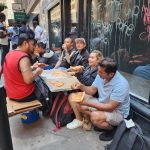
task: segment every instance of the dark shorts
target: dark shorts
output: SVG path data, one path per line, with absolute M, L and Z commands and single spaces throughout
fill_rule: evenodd
M 10 98 L 11 99 L 18 102 L 29 102 L 37 99 L 36 94 L 35 96 L 35 92 L 32 93 L 28 96 L 24 98 L 20 99 L 16 99 Z

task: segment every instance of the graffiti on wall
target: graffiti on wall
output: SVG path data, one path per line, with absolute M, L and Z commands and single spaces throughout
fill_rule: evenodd
M 142 32 L 139 36 L 141 40 L 148 40 L 149 43 L 150 39 L 150 9 L 148 4 L 148 6 L 147 8 L 144 4 L 142 8 L 143 16 L 143 22 L 146 28 L 146 32 Z
M 147 38 L 149 42 L 150 38 L 150 11 L 149 6 L 148 4 L 148 8 L 145 4 L 146 2 L 143 0 L 130 1 L 124 0 L 112 0 L 106 2 L 102 12 L 99 12 L 102 14 L 103 18 L 99 18 L 101 19 L 94 21 L 94 19 L 92 23 L 93 33 L 95 30 L 98 34 L 99 33 L 95 39 L 99 38 L 99 43 L 104 46 L 99 50 L 101 50 L 105 56 L 109 56 L 113 53 L 109 51 L 116 51 L 118 54 L 118 62 L 120 62 L 122 56 L 122 52 L 126 55 L 128 60 L 130 55 L 132 54 L 132 46 L 131 48 L 132 42 L 133 37 L 134 39 L 134 34 L 136 30 L 137 24 L 138 19 L 143 19 L 143 23 L 146 27 L 146 36 L 144 32 L 140 34 L 140 39 Z M 110 45 L 110 41 L 113 41 L 113 44 Z M 148 0 L 149 2 L 150 5 L 150 1 L 150 0 Z M 129 3 L 125 5 L 125 3 Z M 123 52 L 123 48 L 125 51 Z M 124 8 L 124 9 L 121 8 L 125 7 Z M 94 39 L 95 38 L 91 39 L 94 40 Z

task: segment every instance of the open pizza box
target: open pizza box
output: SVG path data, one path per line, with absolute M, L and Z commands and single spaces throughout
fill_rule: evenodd
M 68 78 L 69 74 L 68 75 L 67 71 L 58 69 L 53 69 L 51 70 L 44 70 L 40 76 L 49 80 L 56 79 L 64 78 Z
M 49 88 L 51 92 L 68 91 L 72 90 L 71 85 L 74 83 L 79 83 L 78 79 L 77 78 L 73 76 L 73 77 L 64 78 L 49 80 L 45 80 L 45 81 Z M 62 82 L 62 85 L 60 86 L 55 86 L 52 84 L 50 84 L 54 82 L 57 82 L 61 84 Z
M 29 111 L 42 106 L 42 104 L 37 100 L 36 100 L 29 102 L 18 102 L 11 100 L 7 98 L 7 107 L 8 115 L 9 117 L 19 114 Z
M 69 91 L 72 90 L 71 86 L 73 83 L 77 83 L 77 82 L 79 83 L 78 79 L 74 76 L 71 76 L 71 75 L 66 72 L 68 71 L 57 69 L 53 69 L 51 70 L 44 70 L 41 75 L 42 78 L 45 82 L 49 88 L 51 92 Z

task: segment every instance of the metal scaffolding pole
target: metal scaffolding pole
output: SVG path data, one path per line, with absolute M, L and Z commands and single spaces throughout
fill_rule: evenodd
M 9 123 L 7 111 L 6 104 L 6 95 L 4 87 L 0 87 L 0 150 L 13 150 L 12 141 L 11 136 Z

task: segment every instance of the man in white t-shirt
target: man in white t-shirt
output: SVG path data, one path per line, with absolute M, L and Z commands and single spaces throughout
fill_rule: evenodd
M 3 24 L 4 21 L 5 23 L 6 17 L 4 13 L 0 13 L 0 49 L 2 50 L 2 54 L 1 65 L 2 65 L 6 55 L 9 51 L 9 49 L 8 36 L 12 34 L 13 33 L 7 33 L 6 29 Z
M 41 42 L 46 45 L 47 39 L 46 40 L 46 35 L 44 31 L 39 25 L 37 21 L 33 21 L 33 25 L 35 37 L 35 39 L 37 42 Z

